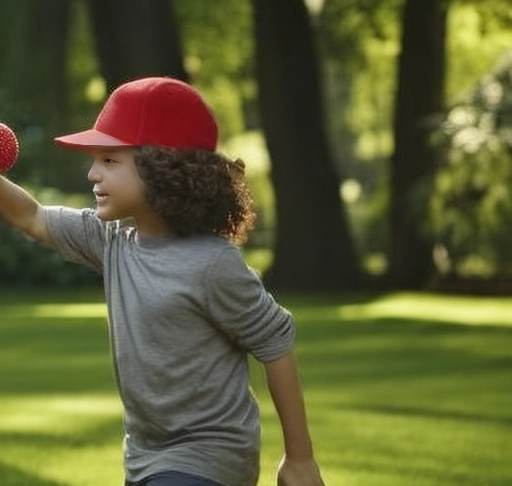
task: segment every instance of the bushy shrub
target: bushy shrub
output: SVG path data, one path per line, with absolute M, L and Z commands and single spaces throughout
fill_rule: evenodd
M 85 267 L 68 263 L 63 260 L 56 251 L 46 247 L 33 241 L 4 222 L 0 220 L 0 286 L 35 286 L 60 287 L 82 285 L 95 285 L 100 283 L 100 277 Z M 46 205 L 62 204 L 73 207 L 84 207 L 87 203 L 89 196 L 78 194 L 65 194 L 55 188 L 39 187 L 23 185 L 37 200 Z
M 2 222 L 0 226 L 0 286 L 46 286 L 59 287 L 81 285 L 92 285 L 100 283 L 100 277 L 84 267 L 64 262 L 60 256 L 53 250 L 36 243 Z

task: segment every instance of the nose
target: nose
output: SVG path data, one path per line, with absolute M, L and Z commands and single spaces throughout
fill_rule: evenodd
M 88 179 L 89 181 L 94 183 L 101 182 L 102 178 L 97 161 L 95 160 L 92 165 L 88 173 Z

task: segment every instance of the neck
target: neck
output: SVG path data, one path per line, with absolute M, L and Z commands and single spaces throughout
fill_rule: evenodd
M 159 218 L 155 217 L 156 218 L 146 219 L 143 221 L 136 220 L 137 232 L 140 237 L 147 238 L 154 238 L 170 236 L 172 235 L 172 232 L 168 226 Z

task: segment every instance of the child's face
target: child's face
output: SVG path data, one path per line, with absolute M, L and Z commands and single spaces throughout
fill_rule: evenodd
M 135 218 L 140 232 L 151 234 L 160 234 L 166 231 L 162 221 L 150 210 L 146 197 L 144 183 L 137 170 L 134 160 L 135 148 L 104 148 L 100 147 L 90 152 L 94 159 L 87 178 L 94 183 L 93 191 L 96 199 L 98 217 L 103 220 L 115 220 L 130 217 Z

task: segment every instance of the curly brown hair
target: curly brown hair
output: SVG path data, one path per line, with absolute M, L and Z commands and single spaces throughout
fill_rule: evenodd
M 150 206 L 167 224 L 172 232 L 179 236 L 188 236 L 204 234 L 215 234 L 226 238 L 237 244 L 244 243 L 255 224 L 256 217 L 253 200 L 245 180 L 245 165 L 240 159 L 232 160 L 219 153 L 202 150 L 180 150 L 151 146 L 144 146 L 137 149 L 134 160 L 138 171 L 145 184 L 146 197 Z

